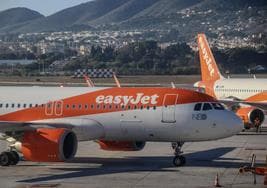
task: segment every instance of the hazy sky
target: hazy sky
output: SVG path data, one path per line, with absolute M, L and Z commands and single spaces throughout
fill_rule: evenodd
M 49 15 L 50 15 L 60 10 L 73 6 L 86 2 L 90 1 L 92 0 L 0 0 L 0 11 L 11 8 L 18 7 L 26 7 L 37 11 L 46 16 Z

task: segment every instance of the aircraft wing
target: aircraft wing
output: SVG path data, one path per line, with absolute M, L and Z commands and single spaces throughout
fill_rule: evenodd
M 16 131 L 28 130 L 32 130 L 31 129 L 28 123 L 22 122 L 16 122 L 4 121 L 0 121 L 0 132 Z
M 5 121 L 0 121 L 0 133 L 12 132 L 13 131 L 20 132 L 26 131 L 35 130 L 39 128 L 63 128 L 70 129 L 74 132 L 75 132 L 77 136 L 79 141 L 85 141 L 98 139 L 104 137 L 104 131 L 105 133 L 103 126 L 98 122 L 94 120 L 90 119 L 82 118 L 78 118 L 80 119 L 66 119 L 68 120 L 62 119 L 48 120 L 31 122 Z
M 263 103 L 253 102 L 247 102 L 245 101 L 241 103 L 246 104 L 257 107 L 265 111 L 267 111 L 267 103 Z
M 17 131 L 21 131 L 34 130 L 38 128 L 70 128 L 70 130 L 73 126 L 74 125 L 64 123 L 60 123 L 54 122 L 56 123 L 46 122 L 22 122 L 4 121 L 0 121 L 0 132 Z
M 231 106 L 239 104 L 243 104 L 252 106 L 262 109 L 263 111 L 267 111 L 267 103 L 259 102 L 254 102 L 239 100 L 230 100 L 224 99 L 226 100 L 220 100 L 218 101 L 227 105 L 227 106 Z

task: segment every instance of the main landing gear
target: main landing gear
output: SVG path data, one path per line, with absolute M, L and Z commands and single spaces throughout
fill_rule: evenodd
M 19 162 L 20 158 L 17 152 L 15 151 L 4 151 L 6 152 L 2 152 L 0 155 L 0 165 L 3 166 L 15 165 Z
M 0 134 L 0 140 L 6 141 L 10 144 L 8 144 L 8 149 L 0 154 L 0 166 L 4 166 L 15 165 L 20 161 L 20 157 L 18 153 L 17 151 L 16 153 L 16 146 L 17 138 L 19 138 L 20 137 L 22 133 L 20 132 L 6 132 L 5 134 L 1 133 Z
M 181 151 L 182 145 L 183 147 L 184 142 L 173 142 L 172 145 L 173 150 L 174 148 L 174 152 L 175 158 L 174 156 L 173 162 L 174 166 L 178 167 L 181 166 L 185 165 L 186 161 L 186 158 L 180 154 L 184 153 Z

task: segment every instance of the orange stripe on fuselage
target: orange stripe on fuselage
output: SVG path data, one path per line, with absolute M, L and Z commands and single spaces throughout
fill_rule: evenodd
M 55 115 L 53 112 L 52 115 L 47 115 L 45 112 L 45 106 L 47 105 L 20 110 L 6 114 L 0 116 L 0 121 L 18 121 L 23 122 L 50 119 L 60 118 L 71 117 L 94 114 L 99 114 L 120 111 L 135 109 L 134 108 L 136 105 L 139 109 L 142 105 L 145 109 L 148 106 L 152 107 L 155 106 L 163 106 L 163 99 L 166 94 L 178 94 L 178 99 L 176 104 L 185 104 L 189 103 L 211 101 L 215 101 L 215 99 L 205 94 L 189 90 L 180 89 L 164 88 L 110 88 L 87 93 L 63 99 L 60 101 L 63 101 L 63 113 L 59 115 Z M 125 97 L 128 100 L 122 101 L 115 105 L 115 98 L 117 96 Z M 167 100 L 173 100 L 168 98 L 164 102 L 166 105 L 171 103 Z M 100 108 L 96 108 L 99 101 L 103 103 L 100 104 Z M 87 109 L 83 108 L 86 103 L 88 107 Z M 146 98 L 140 98 L 141 94 Z M 71 107 L 66 108 L 67 103 Z M 81 109 L 79 109 L 79 105 L 83 105 Z M 117 104 L 120 108 L 114 108 Z M 125 107 L 123 110 L 121 107 L 123 104 Z M 90 108 L 93 103 L 94 108 Z M 76 105 L 73 110 L 72 105 Z M 127 103 L 122 103 L 126 101 Z M 127 107 L 130 106 L 130 109 Z
M 256 94 L 250 97 L 245 100 L 247 102 L 266 102 L 267 100 L 267 92 L 263 92 Z

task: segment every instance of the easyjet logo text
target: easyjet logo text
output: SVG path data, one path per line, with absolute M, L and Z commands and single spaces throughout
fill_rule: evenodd
M 199 40 L 201 50 L 202 56 L 208 68 L 210 76 L 212 77 L 214 75 L 215 71 L 212 65 L 212 60 L 208 53 L 203 41 L 202 37 L 200 37 Z
M 158 103 L 157 99 L 158 101 L 159 96 L 156 94 L 150 96 L 146 95 L 143 94 L 145 93 L 138 93 L 134 96 L 126 96 L 120 95 L 116 96 L 108 95 L 107 96 L 101 95 L 97 97 L 96 98 L 96 103 L 101 104 L 117 104 L 126 105 L 130 104 L 135 105 L 139 103 L 143 104 L 143 105 L 147 104 L 151 104 L 154 105 Z

